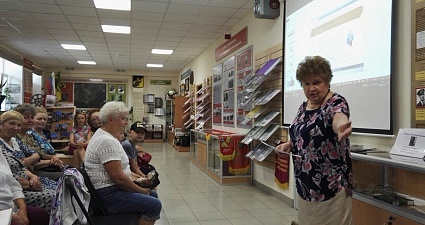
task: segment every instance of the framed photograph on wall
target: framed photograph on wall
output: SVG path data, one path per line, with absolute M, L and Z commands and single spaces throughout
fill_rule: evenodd
M 416 102 L 416 107 L 425 107 L 425 87 L 419 87 L 421 88 L 416 88 L 416 97 L 417 95 Z
M 189 90 L 189 86 L 190 86 L 189 82 L 189 78 L 186 78 L 185 81 L 185 85 L 184 83 L 185 87 L 184 85 L 185 89 L 185 92 L 188 92 Z
M 185 84 L 181 84 L 180 87 L 180 95 L 183 95 L 185 91 Z

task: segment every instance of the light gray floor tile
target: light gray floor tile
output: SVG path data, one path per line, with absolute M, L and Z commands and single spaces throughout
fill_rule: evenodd
M 161 219 L 155 222 L 158 225 L 290 225 L 292 220 L 297 220 L 297 210 L 288 206 L 278 199 L 256 187 L 249 184 L 220 185 L 201 171 L 198 167 L 190 162 L 190 154 L 187 152 L 178 152 L 166 142 L 162 143 L 142 143 L 143 148 L 153 156 L 151 163 L 158 170 L 161 183 L 157 188 L 159 196 L 163 206 L 161 213 Z

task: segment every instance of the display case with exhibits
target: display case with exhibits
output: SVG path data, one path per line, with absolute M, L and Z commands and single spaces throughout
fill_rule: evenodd
M 248 145 L 238 144 L 243 137 L 243 135 L 229 133 L 227 132 L 215 130 L 201 130 L 192 129 L 190 136 L 190 154 L 191 162 L 216 181 L 221 184 L 244 183 L 252 183 L 251 159 L 245 157 L 245 155 L 249 150 Z M 227 151 L 230 154 L 226 154 Z
M 366 149 L 360 153 L 352 153 L 354 186 L 353 203 L 353 215 L 354 225 L 372 224 L 413 225 L 424 224 L 425 218 L 425 193 L 423 190 L 425 186 L 425 162 L 423 159 L 391 154 L 385 151 L 377 150 L 373 149 Z
M 46 128 L 50 130 L 50 139 L 54 142 L 64 142 L 68 143 L 69 141 L 70 131 L 73 125 L 76 108 L 75 106 L 69 106 L 65 107 L 46 107 L 48 115 L 48 119 L 46 124 Z

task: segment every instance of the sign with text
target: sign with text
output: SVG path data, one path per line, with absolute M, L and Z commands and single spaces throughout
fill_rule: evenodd
M 423 158 L 425 155 L 425 129 L 417 129 L 411 128 L 413 129 L 400 129 L 395 142 L 390 152 L 392 154 L 401 155 L 418 158 Z
M 182 74 L 181 75 L 181 81 L 182 81 L 189 77 L 191 73 L 191 69 L 189 69 Z
M 248 35 L 247 31 L 248 27 L 246 27 L 232 37 L 226 42 L 218 47 L 215 51 L 215 58 L 216 62 L 222 59 L 227 56 L 231 53 L 247 44 L 248 40 L 247 39 Z
M 153 85 L 171 85 L 172 81 L 170 80 L 150 80 L 150 84 Z

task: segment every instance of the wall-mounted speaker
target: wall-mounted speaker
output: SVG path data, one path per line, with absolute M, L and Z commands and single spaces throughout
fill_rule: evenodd
M 280 1 L 278 0 L 254 0 L 254 9 L 253 7 L 255 17 L 257 18 L 266 19 L 274 19 L 280 16 Z

